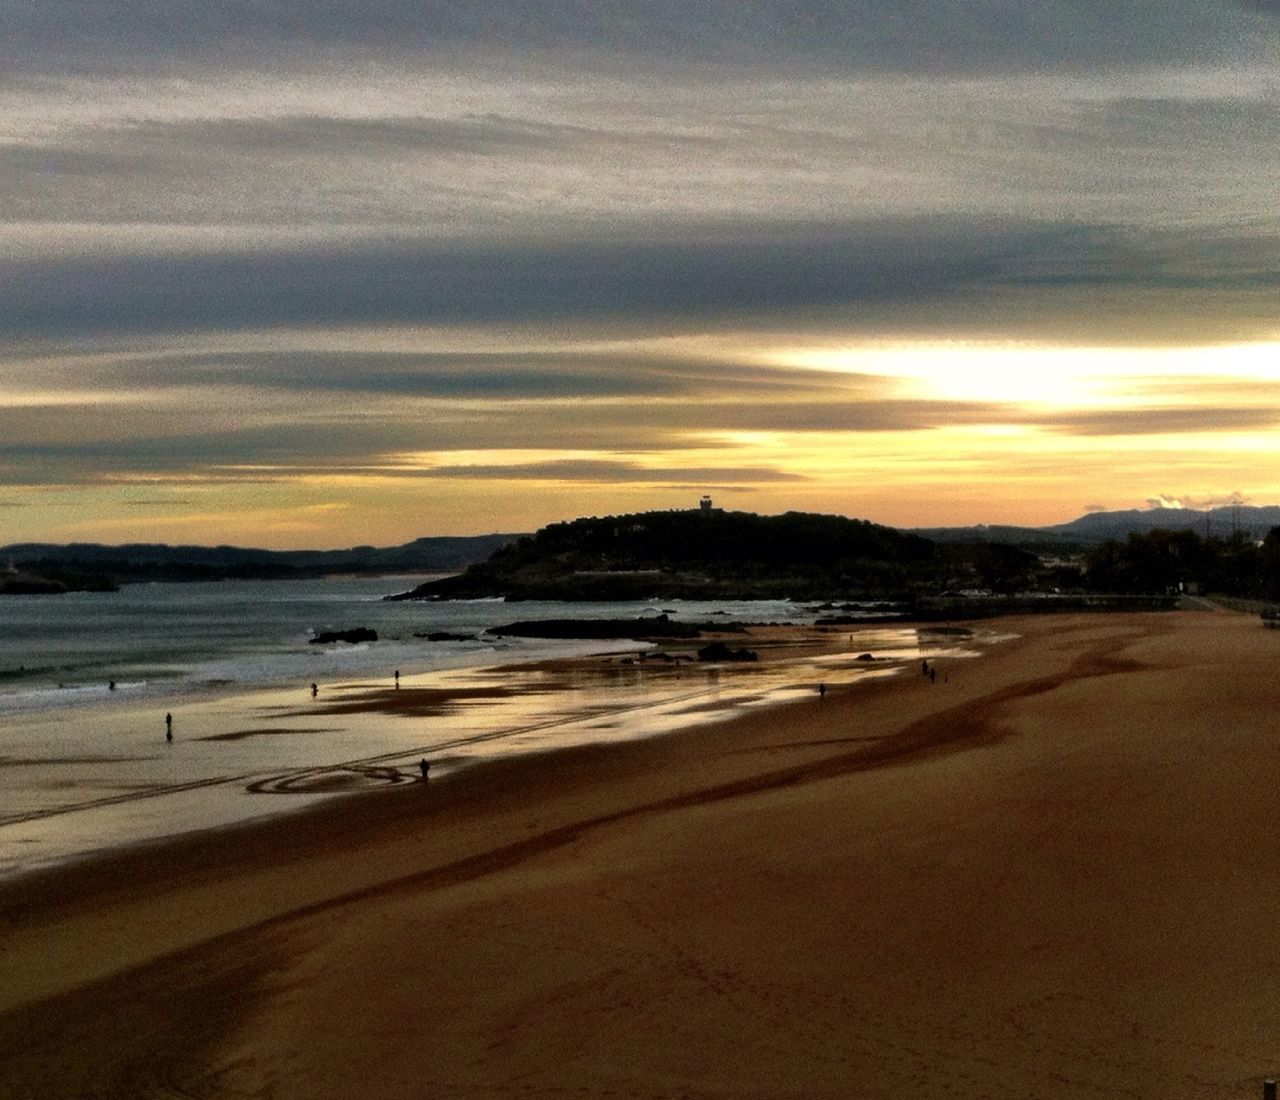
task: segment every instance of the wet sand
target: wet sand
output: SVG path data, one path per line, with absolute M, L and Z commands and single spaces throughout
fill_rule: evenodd
M 1004 625 L 1021 636 L 976 661 L 938 660 L 938 682 L 909 673 L 670 736 L 497 761 L 431 783 L 398 786 L 279 819 L 133 850 L 79 867 L 39 874 L 0 891 L 0 1096 L 446 1097 L 561 1096 L 726 1097 L 1253 1097 L 1280 1062 L 1280 925 L 1272 913 L 1280 866 L 1277 780 L 1280 769 L 1280 636 L 1246 615 L 1171 614 L 1024 618 Z
M 705 665 L 695 659 L 696 641 L 672 652 L 627 651 L 494 666 L 406 671 L 397 685 L 388 671 L 384 678 L 324 682 L 313 697 L 306 683 L 177 698 L 161 709 L 154 700 L 115 700 L 0 719 L 0 881 L 94 852 L 286 813 L 320 799 L 418 780 L 420 758 L 428 757 L 436 777 L 498 757 L 572 745 L 649 737 L 813 691 L 819 679 L 847 686 L 929 653 L 977 653 L 984 642 L 890 627 L 850 636 L 790 625 L 757 627 L 732 636 L 757 648 L 760 663 Z M 868 665 L 853 656 L 855 642 L 895 658 Z

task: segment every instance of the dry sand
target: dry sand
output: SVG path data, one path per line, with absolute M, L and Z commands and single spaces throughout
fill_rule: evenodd
M 18 1097 L 1021 1097 L 1227 1098 L 1260 1096 L 1262 1076 L 1280 1065 L 1280 783 L 1280 633 L 1230 613 L 1156 614 L 1011 620 L 1020 637 L 976 661 L 940 661 L 938 683 L 911 674 L 653 740 L 496 763 L 437 782 L 349 799 L 288 819 L 177 841 L 29 879 L 0 891 L 0 1095 Z

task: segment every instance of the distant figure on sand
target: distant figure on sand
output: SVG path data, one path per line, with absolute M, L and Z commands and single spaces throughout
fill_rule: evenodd
M 166 733 L 166 741 L 171 744 L 173 740 L 172 728 L 173 720 L 171 713 L 166 713 L 165 717 Z
M 927 659 L 922 660 L 922 664 L 921 671 L 923 676 L 928 676 L 930 671 Z
M 932 684 L 936 682 L 936 668 L 930 668 L 928 673 L 930 682 Z
M 825 683 L 820 683 L 818 686 L 818 692 L 820 699 L 825 697 L 826 691 L 827 689 Z
M 428 779 L 430 766 L 426 758 L 425 757 L 420 760 L 419 767 L 422 780 L 426 781 Z
M 395 687 L 398 689 L 400 685 L 399 683 L 400 679 L 400 670 L 396 669 L 394 673 L 394 677 Z
M 311 695 L 312 699 L 316 697 L 318 693 L 318 689 L 317 684 L 313 682 L 310 686 Z

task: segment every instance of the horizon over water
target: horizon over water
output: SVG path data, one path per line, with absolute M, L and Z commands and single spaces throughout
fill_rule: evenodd
M 676 620 L 812 625 L 813 606 L 779 601 L 577 603 L 478 601 L 387 602 L 381 597 L 410 588 L 420 577 L 349 577 L 298 581 L 235 581 L 131 585 L 118 592 L 0 598 L 0 878 L 101 850 L 285 812 L 325 797 L 404 782 L 416 777 L 418 758 L 431 757 L 433 778 L 482 759 L 595 741 L 626 740 L 707 722 L 809 690 L 819 678 L 834 685 L 887 672 L 852 658 L 864 649 L 905 660 L 941 650 L 970 655 L 972 640 L 943 635 L 922 639 L 913 627 L 852 627 L 847 651 L 745 667 L 685 665 L 635 668 L 604 657 L 571 676 L 542 663 L 547 658 L 599 655 L 648 648 L 644 643 L 483 637 L 484 627 L 530 618 L 629 618 L 666 613 Z M 378 630 L 374 644 L 309 645 L 314 632 L 363 626 Z M 431 642 L 413 635 L 432 631 L 477 635 L 468 641 Z M 164 713 L 173 713 L 175 744 L 164 743 Z M 394 690 L 393 671 L 400 670 L 403 691 Z

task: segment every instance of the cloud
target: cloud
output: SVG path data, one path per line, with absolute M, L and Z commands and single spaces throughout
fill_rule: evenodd
M 160 8 L 146 0 L 118 0 L 107 6 L 87 0 L 6 1 L 0 8 L 10 45 L 2 60 L 23 67 L 57 58 L 64 66 L 99 68 L 149 58 L 157 66 L 178 57 L 221 60 L 346 56 L 360 61 L 415 50 L 446 57 L 462 52 L 609 59 L 614 67 L 632 62 L 751 64 L 783 68 L 802 64 L 846 71 L 869 68 L 911 71 L 1147 61 L 1181 55 L 1192 42 L 1209 55 L 1228 51 L 1260 19 L 1250 8 L 1271 8 L 1262 1 L 1249 6 L 1193 0 L 1134 0 L 1121 6 L 1097 0 L 1043 0 L 1034 7 L 1011 0 L 978 0 L 961 6 L 937 0 L 897 7 L 870 0 L 812 0 L 801 8 L 781 0 L 704 0 L 695 6 L 675 0 L 599 0 L 587 6 L 575 0 L 505 0 L 500 4 L 463 0 L 451 3 L 375 0 L 356 6 L 301 0 L 278 0 L 270 5 L 241 0 L 171 0 Z
M 601 460 L 554 460 L 530 463 L 451 465 L 406 469 L 391 472 L 404 476 L 433 478 L 624 483 L 630 482 L 666 484 L 682 487 L 706 485 L 713 482 L 732 483 L 801 482 L 809 480 L 806 476 L 764 467 L 727 467 L 710 465 L 685 468 L 650 467 L 628 462 Z
M 86 365 L 83 378 L 141 389 L 160 385 L 197 388 L 236 387 L 322 395 L 331 393 L 400 396 L 426 399 L 531 400 L 647 397 L 721 396 L 728 390 L 744 397 L 829 392 L 832 380 L 829 374 L 688 357 L 649 355 L 626 351 L 613 352 L 516 350 L 508 353 L 331 351 L 308 350 L 285 352 L 174 353 L 130 358 L 112 355 Z M 849 376 L 842 389 L 872 388 L 872 382 Z
M 1187 290 L 1271 294 L 1280 284 L 1276 239 L 1265 236 L 1219 241 L 1213 255 L 1192 261 L 1203 249 L 1172 234 L 1124 235 L 1106 227 L 1038 224 L 1001 225 L 982 220 L 939 218 L 859 225 L 744 227 L 721 233 L 689 234 L 684 241 L 565 241 L 470 247 L 419 242 L 301 249 L 287 253 L 234 252 L 203 255 L 36 258 L 0 263 L 0 327 L 12 336 L 94 335 L 341 325 L 550 324 L 568 320 L 631 321 L 688 325 L 694 320 L 775 317 L 805 310 L 846 311 L 870 324 L 889 328 L 896 313 L 963 306 L 992 318 L 1004 293 L 1112 288 L 1156 295 Z
M 468 403 L 463 411 L 443 405 L 407 408 L 399 415 L 365 415 L 356 410 L 293 418 L 279 411 L 267 412 L 263 423 L 211 430 L 208 410 L 200 407 L 156 417 L 127 411 L 100 428 L 101 413 L 91 407 L 0 409 L 0 458 L 25 471 L 19 479 L 30 483 L 91 482 L 131 476 L 207 476 L 225 480 L 259 480 L 319 473 L 393 477 L 422 475 L 420 470 L 406 469 L 397 454 L 478 450 L 563 450 L 671 454 L 703 447 L 709 435 L 738 431 L 863 432 L 921 431 L 944 424 L 991 422 L 1001 415 L 995 406 L 832 397 L 827 400 L 750 401 L 707 394 L 696 400 L 668 402 L 611 401 L 586 408 L 574 397 L 533 406 L 500 398 Z M 572 463 L 556 467 L 566 477 L 609 472 L 619 480 L 690 477 L 697 481 L 713 480 L 700 468 L 673 465 L 655 470 L 608 462 L 595 466 Z M 502 477 L 516 468 L 498 464 L 470 470 L 467 476 Z M 431 476 L 458 477 L 460 466 L 441 466 Z M 733 466 L 716 478 L 732 482 L 741 469 Z
M 1206 495 L 1205 496 L 1162 494 L 1147 498 L 1146 503 L 1149 509 L 1156 510 L 1168 509 L 1172 510 L 1191 509 L 1203 510 L 1248 503 L 1249 498 L 1237 490 L 1225 495 Z
M 773 83 L 753 72 L 716 84 L 701 69 L 661 85 L 617 75 L 526 81 L 508 72 L 491 77 L 426 65 L 380 78 L 340 72 L 301 83 L 263 75 L 244 88 L 228 73 L 15 92 L 0 130 L 0 200 L 10 222 L 168 227 L 215 226 L 261 250 L 281 228 L 456 239 L 624 237 L 682 239 L 690 229 L 806 222 L 818 226 L 952 214 L 1013 224 L 1031 221 L 1194 228 L 1257 224 L 1256 196 L 1278 167 L 1276 97 L 1268 68 L 1096 78 L 1003 75 L 979 81 L 790 75 Z
M 166 396 L 150 405 L 122 405 L 106 418 L 92 401 L 0 407 L 0 459 L 8 465 L 7 479 L 33 484 L 102 482 L 131 477 L 263 481 L 313 476 L 512 479 L 532 473 L 572 480 L 723 482 L 769 479 L 776 455 L 761 463 L 704 468 L 705 458 L 641 465 L 619 453 L 665 455 L 729 446 L 739 432 L 805 438 L 819 448 L 823 436 L 927 434 L 941 428 L 1015 426 L 1059 436 L 1093 438 L 1273 431 L 1280 416 L 1273 405 L 1155 403 L 1138 408 L 1041 411 L 991 400 L 946 400 L 902 395 L 896 379 L 626 351 L 515 351 L 507 353 L 294 352 L 108 353 L 84 356 L 77 370 L 95 385 Z M 445 459 L 424 473 L 396 456 L 475 451 L 590 452 L 600 457 L 527 467 L 522 461 L 454 464 Z M 1232 392 L 1217 386 L 1212 395 L 1223 399 Z M 77 375 L 68 373 L 62 383 L 74 387 Z
M 0 288 L 0 323 L 11 333 L 153 332 L 361 322 L 374 324 L 520 322 L 584 316 L 689 315 L 700 310 L 780 309 L 860 300 L 898 300 L 995 274 L 994 242 L 968 244 L 955 230 L 898 235 L 870 226 L 864 236 L 846 231 L 838 235 L 773 234 L 773 239 L 664 244 L 583 242 L 466 249 L 418 244 L 302 251 L 280 255 L 249 253 L 223 255 L 29 261 L 7 265 Z
M 61 143 L 8 142 L 0 145 L 0 185 L 10 189 L 16 181 L 28 179 L 35 185 L 49 185 L 52 181 L 69 177 L 85 179 L 91 181 L 104 179 L 144 178 L 155 165 L 142 160 L 135 154 L 126 154 L 101 148 L 78 148 Z
M 700 430 L 839 433 L 844 432 L 900 432 L 923 431 L 948 425 L 1001 423 L 1021 420 L 1019 413 L 996 403 L 934 400 L 846 398 L 834 389 L 825 400 L 747 401 L 730 399 L 707 404 L 688 417 L 670 409 L 650 410 L 650 423 Z
M 454 117 L 409 116 L 352 117 L 300 114 L 263 117 L 208 117 L 191 119 L 130 121 L 85 135 L 91 142 L 154 152 L 156 162 L 165 149 L 179 155 L 202 150 L 221 156 L 313 156 L 324 159 L 412 154 L 488 156 L 554 151 L 572 154 L 601 146 L 619 145 L 690 149 L 700 144 L 694 136 L 663 132 L 659 129 L 609 128 L 487 113 L 469 113 Z
M 1046 429 L 1081 436 L 1133 436 L 1138 435 L 1270 431 L 1280 423 L 1280 408 L 1232 407 L 1185 407 L 1067 412 L 1027 417 L 1025 421 Z M 1006 418 L 1013 420 L 1021 419 L 1016 413 Z

